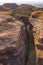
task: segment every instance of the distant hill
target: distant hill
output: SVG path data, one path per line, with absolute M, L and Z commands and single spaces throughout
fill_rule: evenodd
M 18 15 L 22 16 L 23 15 L 30 16 L 33 11 L 42 10 L 43 12 L 43 8 L 38 8 L 28 4 L 23 4 L 19 5 L 15 3 L 5 3 L 2 5 L 0 5 L 0 12 L 3 12 L 11 10 L 13 11 L 15 11 L 11 14 L 17 16 L 18 18 Z
M 21 15 L 19 14 L 24 15 L 31 15 L 29 14 L 33 11 L 35 11 L 39 9 L 35 7 L 27 4 L 21 4 L 23 5 L 18 5 L 20 6 L 16 8 L 16 14 L 18 14 Z
M 39 9 L 34 6 L 27 4 L 23 4 L 21 5 L 20 6 L 20 7 L 27 8 L 31 11 Z
M 6 3 L 2 5 L 5 6 L 7 8 L 12 9 L 10 10 L 14 10 L 19 6 L 15 3 Z
M 2 5 L 0 5 L 0 12 L 4 12 L 10 10 L 14 10 L 19 6 L 15 3 L 6 3 Z
M 36 7 L 26 4 L 23 4 L 19 5 L 15 3 L 5 3 L 2 5 L 0 5 L 0 11 L 12 10 L 16 11 L 14 10 L 21 8 L 25 10 L 30 10 L 31 11 L 36 10 Z
M 8 9 L 3 7 L 3 6 L 4 5 L 0 6 L 0 12 L 4 11 L 2 12 L 7 11 L 8 11 Z
M 36 8 L 36 7 L 33 6 L 28 4 L 21 4 L 20 7 L 27 8 L 29 8 L 29 10 L 32 10 Z

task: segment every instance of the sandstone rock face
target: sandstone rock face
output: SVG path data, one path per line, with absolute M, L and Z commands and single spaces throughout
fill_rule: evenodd
M 40 17 L 36 18 L 30 18 L 30 21 L 33 26 L 33 33 L 35 45 L 36 57 L 36 65 L 43 65 L 43 17 Z
M 1 27 L 0 25 L 0 65 L 25 65 L 25 61 L 26 49 L 25 45 L 26 39 L 26 32 L 24 24 L 18 21 L 14 21 L 16 22 L 10 22 L 4 23 L 6 22 L 0 23 Z M 1 21 L 0 20 L 0 22 L 1 22 Z

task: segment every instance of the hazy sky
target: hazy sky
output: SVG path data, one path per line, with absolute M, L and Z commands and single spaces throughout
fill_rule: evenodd
M 34 4 L 32 5 L 37 4 L 43 4 L 43 0 L 0 0 L 0 4 L 7 3 L 13 3 L 24 4 L 24 3 L 27 4 Z

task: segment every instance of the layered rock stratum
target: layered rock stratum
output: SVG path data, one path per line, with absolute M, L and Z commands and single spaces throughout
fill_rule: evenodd
M 43 16 L 42 15 L 35 18 L 34 17 L 32 18 L 31 16 L 30 21 L 33 26 L 33 34 L 35 47 L 36 59 L 36 65 L 43 65 Z M 37 15 L 38 15 L 38 14 L 37 13 Z
M 33 12 L 31 16 L 28 18 L 27 16 L 23 16 L 23 15 L 19 17 L 21 18 L 17 19 L 13 17 L 15 16 L 8 15 L 4 15 L 0 14 L 0 65 L 43 65 L 43 11 L 37 11 L 39 12 L 36 11 L 34 12 Z
M 11 16 L 7 16 L 5 15 L 5 16 L 3 15 L 3 16 L 0 16 L 0 17 L 4 17 L 4 18 L 2 18 L 2 20 L 0 21 L 0 65 L 25 65 L 25 58 L 26 58 L 26 43 L 27 41 L 26 41 L 27 36 L 26 36 L 26 30 L 25 30 L 25 27 L 24 24 L 22 22 L 16 21 L 14 20 L 14 18 L 13 18 L 13 21 L 10 20 L 11 21 L 7 20 L 8 18 L 11 18 Z M 4 20 L 2 21 L 2 20 Z M 5 18 L 5 19 L 4 19 Z

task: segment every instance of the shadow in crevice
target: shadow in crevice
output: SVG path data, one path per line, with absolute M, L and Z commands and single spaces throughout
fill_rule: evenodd
M 9 47 L 11 48 L 7 48 L 0 52 L 1 57 L 0 62 L 0 64 L 5 65 L 19 65 L 19 63 L 20 63 L 18 59 L 19 55 L 15 56 L 14 54 L 16 53 L 16 49 L 13 47 Z M 2 54 L 2 52 L 3 52 L 3 53 Z M 7 57 L 7 58 L 6 59 L 6 57 Z M 17 63 L 17 61 L 18 61 L 18 62 Z
M 33 30 L 32 32 L 33 27 L 31 23 L 28 21 L 28 17 L 21 17 L 21 19 L 25 26 L 27 38 L 25 41 L 26 51 L 26 56 L 25 65 L 35 65 L 36 60 L 35 49 L 34 41 Z
M 43 58 L 39 58 L 38 61 L 38 63 L 39 65 L 43 65 Z
M 36 47 L 41 50 L 43 51 L 43 45 L 41 45 L 37 44 Z
M 38 40 L 42 45 L 43 43 L 43 38 L 39 38 Z
M 35 65 L 36 60 L 35 49 L 34 41 L 33 30 L 32 31 L 33 27 L 32 25 L 29 21 L 29 29 L 28 36 L 29 34 L 28 41 L 29 39 L 28 50 L 29 48 L 28 53 L 29 51 L 28 56 L 28 64 L 26 65 L 30 64 L 28 65 Z

